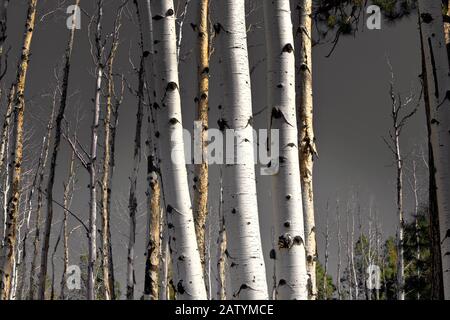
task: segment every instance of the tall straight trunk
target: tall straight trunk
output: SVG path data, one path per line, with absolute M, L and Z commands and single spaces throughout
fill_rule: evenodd
M 303 216 L 302 207 L 298 145 L 295 91 L 295 63 L 293 30 L 289 0 L 282 0 L 278 1 L 264 1 L 265 28 L 266 32 L 267 90 L 267 100 L 270 119 L 271 129 L 278 130 L 280 138 L 279 144 L 280 156 L 283 160 L 279 165 L 279 172 L 272 176 L 272 198 L 275 233 L 278 244 L 275 249 L 276 279 L 276 298 L 283 300 L 307 300 L 308 298 Z
M 206 299 L 206 292 L 196 238 L 185 162 L 180 94 L 178 80 L 178 66 L 176 40 L 175 13 L 172 0 L 156 0 L 151 2 L 151 10 L 153 17 L 154 39 L 154 66 L 156 77 L 156 101 L 154 106 L 157 110 L 159 129 L 158 133 L 161 157 L 161 172 L 163 187 L 163 195 L 165 202 L 170 239 L 169 243 L 172 257 L 174 285 L 178 299 Z
M 75 153 L 76 152 L 72 151 L 69 167 L 69 174 L 67 180 L 64 184 L 63 205 L 64 209 L 63 228 L 62 232 L 63 242 L 63 267 L 61 279 L 60 290 L 60 299 L 63 300 L 66 298 L 66 294 L 65 290 L 67 277 L 67 273 L 69 266 L 69 241 L 68 222 L 69 210 L 71 201 L 75 186 L 76 173 L 75 164 Z
M 216 296 L 217 300 L 226 300 L 226 277 L 225 273 L 226 269 L 226 234 L 224 217 L 223 206 L 223 184 L 222 169 L 220 172 L 220 181 L 219 208 L 218 212 L 219 218 L 219 236 L 217 242 L 217 294 Z
M 27 16 L 24 36 L 21 55 L 18 68 L 13 99 L 14 109 L 14 125 L 13 137 L 14 141 L 12 165 L 11 169 L 13 170 L 12 176 L 11 187 L 8 202 L 8 213 L 6 221 L 5 245 L 4 246 L 0 263 L 0 300 L 7 299 L 9 296 L 11 288 L 11 276 L 16 246 L 16 237 L 17 223 L 19 212 L 19 201 L 21 194 L 21 181 L 23 150 L 24 120 L 25 99 L 24 95 L 30 54 L 30 49 L 34 30 L 37 2 L 37 0 L 29 0 Z
M 156 123 L 155 111 L 152 104 L 154 99 L 155 81 L 153 70 L 153 34 L 152 17 L 150 9 L 150 0 L 143 1 L 135 1 L 140 28 L 142 56 L 143 60 L 144 68 L 145 83 L 148 93 L 147 136 L 146 144 L 147 170 L 147 223 L 146 246 L 146 258 L 144 288 L 144 296 L 146 299 L 157 300 L 159 296 L 158 287 L 158 273 L 161 248 L 160 241 L 160 221 L 161 209 L 160 184 L 158 178 L 157 148 L 155 143 Z
M 97 0 L 96 26 L 95 39 L 96 79 L 95 94 L 91 134 L 90 153 L 89 157 L 88 170 L 90 178 L 89 188 L 90 190 L 90 205 L 88 233 L 89 248 L 88 253 L 87 298 L 87 300 L 95 300 L 95 271 L 97 256 L 97 183 L 97 161 L 99 120 L 100 116 L 102 82 L 104 67 L 102 60 L 104 51 L 104 46 L 102 42 L 102 29 L 103 7 L 103 0 Z
M 400 143 L 399 139 L 400 133 L 398 130 L 397 124 L 395 124 L 395 129 L 394 133 L 395 137 L 395 144 L 396 158 L 395 156 L 397 178 L 396 181 L 396 189 L 397 211 L 399 222 L 397 237 L 397 300 L 405 300 L 405 292 L 404 288 L 405 282 L 404 277 L 404 270 L 405 266 L 404 259 L 404 226 L 405 222 L 404 220 L 403 197 L 403 162 L 400 147 Z
M 109 300 L 114 299 L 114 284 L 112 281 L 112 261 L 110 261 L 112 254 L 111 250 L 110 225 L 110 220 L 111 212 L 110 208 L 111 190 L 113 163 L 113 145 L 115 142 L 113 135 L 114 126 L 112 122 L 113 110 L 114 80 L 114 76 L 113 72 L 114 62 L 119 43 L 119 34 L 121 14 L 121 7 L 115 20 L 111 49 L 107 63 L 107 89 L 106 106 L 104 118 L 104 146 L 103 169 L 103 174 L 101 182 L 101 198 L 102 220 L 102 265 L 105 300 Z
M 266 281 L 265 264 L 263 257 L 259 223 L 254 163 L 251 88 L 247 44 L 245 2 L 241 1 L 224 0 L 221 5 L 223 14 L 219 32 L 224 79 L 224 94 L 225 98 L 224 119 L 220 120 L 226 128 L 234 130 L 232 139 L 238 141 L 227 141 L 236 145 L 232 163 L 224 165 L 224 212 L 227 234 L 227 255 L 230 266 L 231 287 L 228 291 L 232 299 L 268 299 L 268 290 Z
M 138 106 L 136 116 L 136 125 L 134 142 L 133 163 L 133 167 L 130 179 L 129 204 L 129 241 L 128 248 L 127 271 L 127 300 L 134 300 L 135 273 L 134 258 L 136 231 L 137 198 L 136 190 L 137 188 L 137 181 L 141 159 L 141 134 L 143 113 L 144 93 L 144 82 L 145 84 L 144 73 L 143 59 L 142 57 L 139 72 L 138 102 Z
M 200 139 L 202 159 L 200 164 L 195 164 L 194 185 L 194 210 L 195 226 L 201 261 L 204 269 L 205 267 L 205 224 L 208 213 L 208 173 L 207 150 L 208 131 L 209 85 L 209 60 L 210 56 L 209 47 L 209 0 L 199 0 L 198 45 L 199 54 L 198 61 L 198 79 L 199 83 L 198 87 L 197 106 L 197 121 L 201 122 L 201 130 Z
M 313 128 L 313 99 L 312 66 L 312 0 L 298 0 L 296 8 L 297 10 L 295 17 L 298 19 L 294 25 L 296 28 L 296 41 L 295 45 L 298 56 L 296 61 L 297 81 L 297 94 L 299 133 L 299 140 L 298 138 L 300 165 L 302 197 L 305 233 L 306 258 L 308 277 L 308 285 L 309 299 L 314 300 L 317 296 L 316 273 L 316 265 L 317 255 L 315 226 L 314 205 L 313 178 L 313 159 L 316 154 L 315 138 Z
M 427 165 L 429 174 L 428 203 L 428 213 L 430 224 L 429 228 L 431 245 L 431 272 L 432 276 L 431 281 L 431 299 L 436 300 L 441 300 L 444 298 L 443 285 L 443 279 L 441 253 L 440 240 L 440 232 L 438 212 L 437 201 L 437 195 L 435 173 L 435 162 L 433 156 L 433 146 L 431 142 L 431 119 L 430 98 L 427 78 L 428 80 L 425 61 L 425 46 L 423 36 L 421 30 L 422 28 L 419 16 L 419 24 L 421 48 L 422 76 L 423 93 L 426 119 L 427 123 L 427 135 L 428 161 Z
M 46 192 L 47 208 L 47 214 L 45 222 L 44 236 L 43 241 L 41 255 L 41 262 L 39 280 L 39 284 L 38 299 L 42 300 L 45 299 L 45 288 L 47 273 L 48 253 L 50 242 L 51 229 L 53 221 L 53 189 L 55 177 L 57 159 L 60 146 L 62 131 L 62 124 L 67 103 L 68 87 L 69 82 L 70 64 L 76 27 L 75 14 L 72 21 L 72 27 L 69 35 L 69 39 L 65 55 L 65 63 L 62 86 L 61 89 L 61 99 L 56 121 L 55 130 L 55 134 L 48 181 Z M 80 0 L 75 0 L 75 5 L 78 6 Z
M 430 111 L 431 142 L 435 167 L 434 172 L 437 190 L 437 199 L 440 230 L 441 252 L 444 294 L 445 299 L 450 299 L 450 208 L 449 204 L 450 194 L 450 167 L 449 163 L 450 153 L 450 97 L 448 89 L 450 84 L 449 77 L 449 64 L 447 52 L 445 44 L 441 2 L 428 0 L 420 0 L 419 7 L 421 30 L 423 40 L 427 82 L 429 91 Z

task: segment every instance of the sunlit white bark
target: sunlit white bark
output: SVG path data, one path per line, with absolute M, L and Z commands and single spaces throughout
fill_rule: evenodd
M 227 293 L 231 299 L 268 299 L 268 294 L 259 225 L 254 163 L 252 121 L 252 107 L 250 77 L 247 45 L 245 1 L 225 0 L 221 2 L 223 20 L 215 26 L 220 40 L 224 82 L 224 94 L 225 98 L 224 117 L 221 121 L 223 129 L 233 129 L 238 133 L 236 138 L 236 149 L 233 164 L 224 165 L 224 214 L 227 233 L 227 256 L 230 267 L 231 286 Z M 239 161 L 235 158 L 241 154 Z
M 183 133 L 178 75 L 177 45 L 176 38 L 175 15 L 173 1 L 163 0 L 151 1 L 151 7 L 154 35 L 154 69 L 156 77 L 156 101 L 154 105 L 157 112 L 159 131 L 157 135 L 159 138 L 163 195 L 165 202 L 167 218 L 167 224 L 169 231 L 169 242 L 173 265 L 173 280 L 178 299 L 206 299 L 206 293 L 201 264 L 197 244 L 184 155 Z
M 297 138 L 297 127 L 295 89 L 295 66 L 293 33 L 289 0 L 280 0 L 278 1 L 264 1 L 264 11 L 266 36 L 267 86 L 267 101 L 270 118 L 271 129 L 279 130 L 280 142 L 280 157 L 279 172 L 272 177 L 272 197 L 275 234 L 278 243 L 275 248 L 276 280 L 276 299 L 308 299 L 305 254 L 304 230 L 300 178 L 300 173 Z

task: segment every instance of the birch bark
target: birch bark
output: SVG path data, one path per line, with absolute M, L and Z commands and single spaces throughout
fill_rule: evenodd
M 435 174 L 437 190 L 437 198 L 439 217 L 444 295 L 445 299 L 450 299 L 450 190 L 450 168 L 449 164 L 450 152 L 450 116 L 449 65 L 444 36 L 444 32 L 441 2 L 429 0 L 420 0 L 419 7 L 421 30 L 423 40 L 427 81 L 429 91 L 430 105 L 431 143 L 433 148 L 433 156 L 435 163 Z
M 272 176 L 272 192 L 273 214 L 276 238 L 279 242 L 275 249 L 276 277 L 276 298 L 284 300 L 290 299 L 303 300 L 308 300 L 303 217 L 302 208 L 299 162 L 295 92 L 295 66 L 293 30 L 291 19 L 290 4 L 288 0 L 281 0 L 277 1 L 264 1 L 264 8 L 266 39 L 267 83 L 267 100 L 270 119 L 271 129 L 279 130 L 280 139 L 279 144 L 280 161 L 278 173 Z
M 148 95 L 147 132 L 146 148 L 147 166 L 147 224 L 146 247 L 146 264 L 144 284 L 144 296 L 146 299 L 157 300 L 159 296 L 158 288 L 159 276 L 159 265 L 161 249 L 160 232 L 160 217 L 161 213 L 160 204 L 161 196 L 160 183 L 158 178 L 157 147 L 155 141 L 155 136 L 157 124 L 155 113 L 153 106 L 155 91 L 155 78 L 153 70 L 153 34 L 152 17 L 150 9 L 150 0 L 143 1 L 135 1 L 140 28 L 142 56 L 143 59 L 145 83 Z
M 316 154 L 315 138 L 313 128 L 312 55 L 312 0 L 299 0 L 296 7 L 297 11 L 295 16 L 297 20 L 294 24 L 296 31 L 296 40 L 295 45 L 298 56 L 296 61 L 297 79 L 297 92 L 299 135 L 299 150 L 303 207 L 307 266 L 309 299 L 313 300 L 317 297 L 316 274 L 316 263 L 317 257 L 314 206 L 313 177 L 313 158 Z
M 251 88 L 247 45 L 245 1 L 224 0 L 221 4 L 223 15 L 222 23 L 216 24 L 216 32 L 220 38 L 223 71 L 224 77 L 224 93 L 225 99 L 224 118 L 219 120 L 222 125 L 222 129 L 234 129 L 234 141 L 226 142 L 235 144 L 235 151 L 231 163 L 227 163 L 224 167 L 224 214 L 227 233 L 227 256 L 230 266 L 231 286 L 227 292 L 232 299 L 268 299 L 268 290 L 266 280 L 265 263 L 263 257 L 259 224 L 254 163 Z
M 170 237 L 169 241 L 173 264 L 173 271 L 174 285 L 178 299 L 206 299 L 206 292 L 197 244 L 185 162 L 180 94 L 178 80 L 178 69 L 175 15 L 173 1 L 161 0 L 150 1 L 154 32 L 154 66 L 156 78 L 156 101 L 154 105 L 158 117 L 159 131 L 156 135 L 159 139 L 158 145 L 163 146 L 160 151 L 162 181 L 163 185 L 163 196 L 165 201 L 168 227 Z

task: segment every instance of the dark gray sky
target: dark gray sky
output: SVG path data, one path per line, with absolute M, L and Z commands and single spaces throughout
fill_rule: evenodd
M 389 70 L 385 59 L 388 55 L 395 73 L 397 90 L 407 96 L 411 88 L 419 95 L 420 54 L 416 14 L 393 25 L 382 22 L 382 29 L 372 31 L 365 29 L 354 37 L 342 37 L 332 57 L 326 58 L 331 46 L 327 44 L 314 47 L 313 54 L 315 125 L 319 156 L 315 163 L 315 181 L 316 215 L 320 258 L 323 259 L 323 237 L 326 203 L 330 202 L 330 268 L 336 269 L 335 221 L 335 200 L 339 198 L 343 209 L 352 195 L 358 194 L 363 220 L 366 225 L 370 205 L 378 215 L 384 236 L 394 235 L 396 226 L 394 186 L 395 173 L 390 152 L 380 137 L 386 136 L 390 125 Z M 26 93 L 27 102 L 26 125 L 34 134 L 33 145 L 40 143 L 43 132 L 43 121 L 47 121 L 51 106 L 50 99 L 43 95 L 51 93 L 55 85 L 54 68 L 61 63 L 68 35 L 65 8 L 74 1 L 67 1 L 63 11 L 58 11 L 39 19 L 32 45 L 32 53 Z M 112 226 L 116 275 L 124 290 L 127 235 L 128 231 L 127 210 L 129 176 L 131 169 L 136 107 L 136 99 L 128 91 L 121 107 L 117 143 L 117 161 L 113 189 L 113 221 Z M 78 112 L 85 116 L 79 125 L 81 141 L 87 145 L 90 133 L 94 88 L 93 66 L 87 35 L 89 17 L 82 15 L 82 28 L 76 35 L 70 82 L 69 118 L 73 119 Z M 196 84 L 195 36 L 188 23 L 195 20 L 195 13 L 189 12 L 183 32 L 180 69 L 180 85 L 182 90 L 184 127 L 192 129 L 195 106 Z M 255 113 L 265 107 L 265 63 L 260 61 L 265 57 L 263 16 L 259 1 L 255 1 L 256 5 L 247 19 L 253 27 L 249 34 L 250 65 L 257 65 L 252 75 L 253 107 Z M 26 0 L 11 1 L 8 16 L 9 71 L 2 84 L 7 89 L 14 77 L 26 15 Z M 124 16 L 120 49 L 115 72 L 124 73 L 132 86 L 136 86 L 136 77 L 131 70 L 128 55 L 138 65 L 137 29 L 128 13 Z M 270 194 L 270 177 L 258 177 L 259 206 L 264 252 L 267 257 L 271 247 Z M 142 204 L 145 199 L 145 160 L 141 165 L 137 249 L 137 298 L 142 290 L 144 259 L 145 208 Z M 406 155 L 425 146 L 425 125 L 423 108 L 408 124 L 402 136 L 403 149 Z M 84 169 L 80 167 L 77 188 L 71 210 L 84 219 L 88 218 L 88 180 Z M 210 100 L 211 114 L 211 127 L 215 127 L 217 117 L 216 106 L 221 103 L 220 74 L 217 57 L 213 56 Z M 62 201 L 62 181 L 67 175 L 67 163 L 70 152 L 65 144 L 62 149 L 55 187 L 57 200 Z M 79 254 L 86 252 L 87 241 L 83 232 L 77 231 L 71 235 L 71 264 L 77 263 Z M 213 166 L 210 183 L 210 207 L 212 220 L 216 216 L 218 205 L 218 168 Z M 110 32 L 118 0 L 106 1 L 104 33 Z M 40 17 L 54 9 L 58 0 L 40 1 L 39 10 Z M 55 207 L 54 240 L 59 232 L 62 211 Z M 93 11 L 94 1 L 82 0 L 80 5 L 90 15 Z M 265 128 L 266 114 L 262 113 L 256 120 L 256 128 Z M 406 198 L 407 210 L 411 209 L 412 200 L 408 191 Z M 34 146 L 30 157 L 36 161 L 38 146 Z M 216 222 L 211 229 L 213 244 L 216 239 Z M 271 262 L 267 259 L 268 278 L 271 278 Z M 197 1 L 192 1 L 191 9 Z M 132 14 L 135 8 L 130 5 Z

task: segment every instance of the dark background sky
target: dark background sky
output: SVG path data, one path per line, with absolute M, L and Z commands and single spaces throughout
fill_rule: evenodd
M 324 243 L 322 234 L 325 226 L 327 201 L 330 207 L 330 267 L 335 274 L 337 257 L 336 240 L 335 200 L 340 199 L 344 224 L 347 199 L 357 197 L 363 222 L 367 227 L 369 208 L 376 212 L 384 236 L 394 235 L 396 228 L 395 201 L 395 170 L 392 164 L 392 156 L 380 137 L 386 136 L 390 125 L 389 69 L 385 60 L 388 55 L 395 73 L 397 90 L 407 96 L 412 87 L 415 94 L 419 94 L 420 57 L 417 18 L 414 14 L 393 25 L 382 21 L 382 29 L 373 31 L 362 28 L 356 37 L 342 37 L 332 56 L 326 59 L 330 44 L 315 45 L 313 52 L 315 127 L 319 156 L 315 163 L 315 190 L 319 253 L 322 261 Z M 65 10 L 73 1 L 39 0 L 39 18 L 33 41 L 31 61 L 27 83 L 26 127 L 34 137 L 30 141 L 28 168 L 36 162 L 40 143 L 51 107 L 51 100 L 48 96 L 55 88 L 54 69 L 61 66 L 68 35 Z M 113 207 L 112 227 L 116 276 L 124 290 L 126 267 L 126 246 L 128 238 L 127 202 L 132 159 L 136 105 L 136 98 L 128 92 L 121 107 L 117 143 L 117 164 L 114 176 L 112 203 Z M 73 120 L 77 113 L 85 117 L 79 124 L 80 140 L 87 145 L 90 137 L 94 89 L 93 66 L 87 34 L 89 17 L 82 14 L 82 30 L 76 34 L 71 73 L 68 118 Z M 195 36 L 189 24 L 197 17 L 194 11 L 197 1 L 193 0 L 186 19 L 181 50 L 180 75 L 184 127 L 192 129 L 195 106 L 196 82 Z M 249 1 L 248 23 L 252 25 L 249 34 L 250 65 L 256 67 L 252 75 L 253 109 L 255 113 L 265 107 L 265 63 L 264 30 L 261 1 Z M 124 16 L 119 53 L 115 70 L 125 75 L 131 86 L 136 87 L 136 76 L 131 70 L 129 56 L 136 66 L 139 61 L 138 35 L 134 15 L 134 7 L 131 3 Z M 9 73 L 2 83 L 2 88 L 8 88 L 14 77 L 23 32 L 27 0 L 11 1 L 8 16 Z M 272 241 L 270 214 L 270 177 L 258 177 L 258 189 L 261 229 L 269 279 L 272 268 L 268 256 Z M 140 198 L 136 255 L 137 273 L 137 298 L 141 295 L 143 285 L 145 214 L 145 161 L 142 161 L 139 185 Z M 424 149 L 426 131 L 423 108 L 420 108 L 403 133 L 402 142 L 408 167 L 413 156 L 411 151 Z M 88 219 L 88 176 L 80 167 L 77 186 L 71 210 L 84 219 Z M 220 71 L 215 54 L 211 66 L 211 127 L 215 127 L 217 117 L 216 106 L 221 103 Z M 218 206 L 218 168 L 211 168 L 210 193 L 212 252 L 214 257 L 217 226 L 215 219 Z M 67 175 L 67 164 L 71 152 L 65 143 L 62 148 L 55 187 L 55 198 L 62 203 L 62 183 Z M 79 229 L 71 235 L 71 264 L 77 264 L 79 255 L 87 252 L 87 241 L 83 232 Z M 105 1 L 105 33 L 110 32 L 119 0 Z M 59 232 L 63 211 L 56 207 L 53 240 Z M 93 12 L 94 0 L 81 0 L 81 6 L 89 15 Z M 264 128 L 266 116 L 263 112 L 256 120 L 256 128 Z M 406 210 L 411 211 L 412 199 L 408 191 L 406 197 Z M 420 184 L 426 185 L 422 167 Z M 183 1 L 179 2 L 177 14 L 181 14 Z M 53 11 L 59 3 L 63 3 L 62 10 Z M 5 110 L 5 94 L 2 95 L 2 110 Z M 63 262 L 58 254 L 56 264 Z M 215 11 L 213 20 L 221 14 Z

